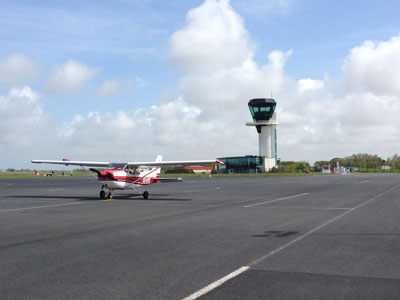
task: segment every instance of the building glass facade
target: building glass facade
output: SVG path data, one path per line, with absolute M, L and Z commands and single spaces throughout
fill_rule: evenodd
M 219 172 L 222 174 L 255 173 L 263 173 L 261 167 L 263 163 L 263 157 L 258 156 L 254 156 L 248 155 L 250 156 L 227 157 L 217 159 L 221 160 L 224 164 L 219 166 Z

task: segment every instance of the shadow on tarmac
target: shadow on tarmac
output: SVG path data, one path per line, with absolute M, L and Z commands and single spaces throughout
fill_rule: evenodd
M 257 235 L 253 235 L 253 237 L 287 237 L 299 233 L 299 231 L 265 231 L 264 234 Z
M 150 194 L 149 199 L 143 199 L 142 194 L 131 194 L 129 195 L 113 195 L 112 201 L 113 200 L 136 201 L 192 201 L 192 199 L 186 198 L 171 198 L 166 194 Z M 63 200 L 91 201 L 103 201 L 108 199 L 102 199 L 98 197 L 92 196 L 94 197 L 87 197 L 65 196 L 51 196 L 47 195 L 43 196 L 39 195 L 12 195 L 6 197 L 11 198 L 35 199 L 50 199 L 54 200 L 58 199 Z

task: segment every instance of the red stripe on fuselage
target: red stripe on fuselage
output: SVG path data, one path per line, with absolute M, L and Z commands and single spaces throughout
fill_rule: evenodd
M 122 173 L 129 174 L 127 173 L 126 173 L 122 170 L 117 169 L 115 170 L 108 170 L 102 171 L 98 178 L 99 181 L 112 181 L 116 180 L 118 181 L 132 183 L 142 185 L 146 185 L 151 184 L 156 182 L 155 178 L 149 177 L 143 177 L 133 176 L 125 175 L 127 176 L 116 175 L 116 173 Z M 159 175 L 157 175 L 157 178 L 159 178 Z

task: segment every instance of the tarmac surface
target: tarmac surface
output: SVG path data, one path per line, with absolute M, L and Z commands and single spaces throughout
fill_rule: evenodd
M 400 174 L 343 175 L 279 177 L 188 178 L 182 183 L 160 183 L 147 187 L 151 197 L 146 201 L 139 195 L 127 191 L 115 192 L 113 200 L 100 200 L 98 196 L 100 187 L 94 178 L 44 178 L 0 180 L 0 299 L 258 299 L 400 299 Z

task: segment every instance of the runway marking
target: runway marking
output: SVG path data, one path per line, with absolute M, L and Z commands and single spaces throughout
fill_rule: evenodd
M 39 209 L 44 208 L 55 207 L 62 206 L 75 205 L 79 205 L 82 203 L 78 203 L 74 202 L 73 203 L 69 203 L 59 204 L 51 205 L 39 206 L 23 208 L 18 208 L 12 209 L 0 210 L 0 213 L 5 212 L 19 211 L 28 210 Z
M 48 191 L 61 191 L 66 190 L 64 188 L 61 188 L 57 189 L 51 189 Z
M 193 193 L 206 191 L 210 191 L 219 190 L 220 188 L 221 187 L 218 187 L 209 189 L 193 190 L 184 192 L 185 193 Z
M 355 184 L 366 183 L 370 181 L 368 180 L 361 180 L 363 181 L 355 182 L 353 183 Z
M 267 201 L 254 204 L 243 206 L 245 208 L 256 206 L 258 205 L 270 203 L 284 200 L 293 198 L 303 196 L 308 194 L 310 193 L 301 193 L 303 194 L 299 194 L 290 196 L 277 199 Z
M 284 208 L 285 209 L 307 209 L 324 210 L 349 210 L 353 208 L 336 207 L 338 208 L 332 207 L 315 207 L 297 206 L 267 206 L 263 208 L 269 209 L 273 208 L 280 209 Z
M 328 225 L 332 223 L 346 215 L 354 211 L 359 208 L 360 208 L 377 199 L 395 189 L 399 187 L 400 185 L 400 184 L 399 184 L 383 192 L 352 208 L 318 226 L 304 234 L 285 244 L 279 247 L 259 258 L 250 263 L 249 266 L 251 267 L 264 260 L 278 253 L 288 247 L 302 240 L 308 236 Z
M 248 264 L 248 266 L 244 266 L 205 287 L 185 298 L 182 300 L 194 300 L 208 293 L 222 284 L 248 270 L 255 265 L 260 262 L 266 259 L 271 257 L 276 254 L 310 235 L 328 225 L 359 208 L 360 208 L 375 200 L 397 188 L 400 187 L 400 184 L 399 184 L 383 192 L 354 207 L 318 226 L 304 234 L 285 244 L 273 250 L 261 257 Z M 282 200 L 282 198 L 274 201 Z M 294 196 L 299 196 L 298 194 Z
M 249 269 L 248 265 L 240 268 L 220 279 L 203 288 L 187 297 L 182 300 L 194 300 L 208 293 L 216 288 L 220 286 L 227 281 L 235 277 L 248 270 Z

